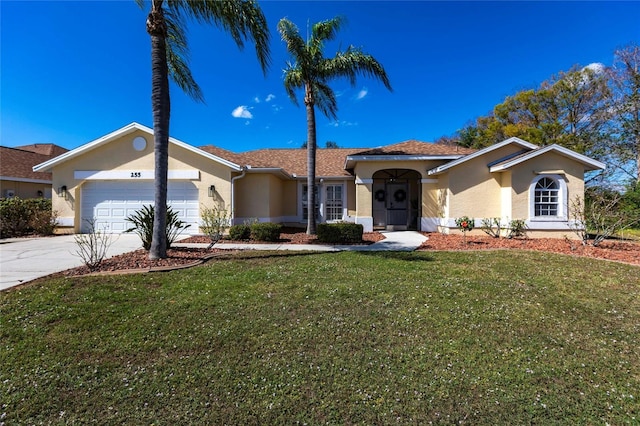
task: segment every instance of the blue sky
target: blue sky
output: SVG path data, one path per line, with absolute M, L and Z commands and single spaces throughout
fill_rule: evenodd
M 240 52 L 229 36 L 215 27 L 189 26 L 192 70 L 205 95 L 206 104 L 196 103 L 172 86 L 171 136 L 196 146 L 211 144 L 237 152 L 260 148 L 298 148 L 306 138 L 305 110 L 289 101 L 282 84 L 282 72 L 288 57 L 276 28 L 279 18 L 288 17 L 305 33 L 307 24 L 341 15 L 348 19 L 335 44 L 327 46 L 327 56 L 351 43 L 374 55 L 385 67 L 395 91 L 390 92 L 375 80 L 360 78 L 354 88 L 339 79 L 332 86 L 338 95 L 338 121 L 329 120 L 318 114 L 318 144 L 334 140 L 340 147 L 372 147 L 413 139 L 432 141 L 443 135 L 450 135 L 476 117 L 487 113 L 507 96 L 537 85 L 559 71 L 596 62 L 611 65 L 614 49 L 640 39 L 640 2 L 539 2 L 261 1 L 271 32 L 272 64 L 266 77 L 261 72 L 251 44 Z M 138 8 L 134 1 L 0 1 L 0 145 L 13 146 L 35 143 L 54 143 L 72 149 L 135 121 L 151 127 L 150 84 L 150 41 L 145 29 L 146 12 Z

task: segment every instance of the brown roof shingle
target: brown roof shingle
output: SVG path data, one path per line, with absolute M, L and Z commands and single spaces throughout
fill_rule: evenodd
M 34 172 L 31 167 L 44 162 L 50 159 L 50 156 L 20 149 L 0 146 L 0 175 L 4 178 L 30 179 L 43 180 L 51 180 L 51 173 Z
M 352 155 L 465 155 L 476 151 L 468 148 L 422 142 L 414 140 L 399 143 L 378 148 L 339 148 L 317 149 L 316 154 L 316 175 L 330 177 L 351 176 L 344 168 L 346 157 Z M 242 166 L 250 166 L 254 168 L 281 168 L 290 175 L 307 176 L 307 150 L 302 148 L 292 149 L 263 149 L 239 153 L 235 153 L 213 146 L 202 146 L 202 150 Z
M 68 151 L 67 149 L 57 145 L 48 143 L 50 144 L 33 144 L 15 147 L 19 149 L 45 155 L 51 158 L 58 156 Z

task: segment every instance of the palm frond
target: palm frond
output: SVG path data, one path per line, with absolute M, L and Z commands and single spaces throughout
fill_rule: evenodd
M 343 77 L 347 78 L 353 87 L 356 83 L 356 77 L 360 75 L 377 79 L 383 83 L 388 90 L 393 91 L 387 74 L 384 68 L 372 55 L 364 53 L 359 49 L 351 46 L 346 51 L 337 53 L 335 57 L 324 61 L 321 68 L 321 73 L 325 78 L 338 77 Z
M 334 120 L 337 120 L 337 112 L 338 108 L 335 93 L 326 83 L 318 81 L 313 86 L 313 92 L 315 104 L 322 113 L 327 117 Z
M 266 19 L 262 11 L 256 2 L 252 0 L 201 0 L 197 1 L 183 0 L 167 0 L 167 8 L 183 16 L 192 18 L 201 23 L 208 24 L 212 23 L 231 35 L 237 46 L 242 50 L 246 41 L 251 41 L 255 44 L 256 56 L 265 75 L 271 61 L 269 41 L 270 35 Z
M 288 63 L 287 67 L 284 71 L 284 83 L 285 89 L 289 97 L 296 106 L 299 106 L 295 91 L 296 89 L 300 89 L 304 87 L 304 83 L 300 69 L 293 64 Z

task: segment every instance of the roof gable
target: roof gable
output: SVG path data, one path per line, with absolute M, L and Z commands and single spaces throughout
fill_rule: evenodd
M 153 129 L 135 122 L 134 122 L 130 124 L 97 139 L 40 164 L 33 167 L 33 171 L 48 171 L 57 165 L 84 154 L 91 151 L 112 141 L 121 137 L 139 130 L 153 136 Z M 174 138 L 170 137 L 168 142 L 170 143 L 207 158 L 227 166 L 234 170 L 238 171 L 241 169 L 240 166 L 230 161 L 199 149 Z
M 538 146 L 516 137 L 511 137 L 511 138 L 474 152 L 470 154 L 445 164 L 428 171 L 428 175 L 436 175 L 444 172 L 451 168 L 494 151 L 502 148 L 508 145 L 515 145 L 519 146 L 525 150 L 533 150 L 539 147 Z
M 490 165 L 490 172 L 497 172 L 506 170 L 516 165 L 549 152 L 553 152 L 574 160 L 584 165 L 586 170 L 590 171 L 597 170 L 604 170 L 607 166 L 603 163 L 556 144 L 552 144 L 532 151 L 526 152 L 514 157 L 504 159 L 494 164 Z

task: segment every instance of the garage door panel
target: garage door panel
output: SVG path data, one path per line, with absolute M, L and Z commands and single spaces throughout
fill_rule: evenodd
M 146 205 L 154 205 L 154 182 L 92 181 L 83 184 L 81 208 L 82 231 L 86 232 L 87 224 L 85 219 L 96 219 L 96 229 L 106 232 L 115 233 L 121 233 L 127 230 L 132 224 L 125 219 L 134 214 Z M 176 181 L 170 181 L 168 185 L 167 198 L 168 204 L 178 214 L 178 218 L 190 226 L 183 233 L 193 234 L 198 232 L 199 212 L 198 190 L 192 182 Z

